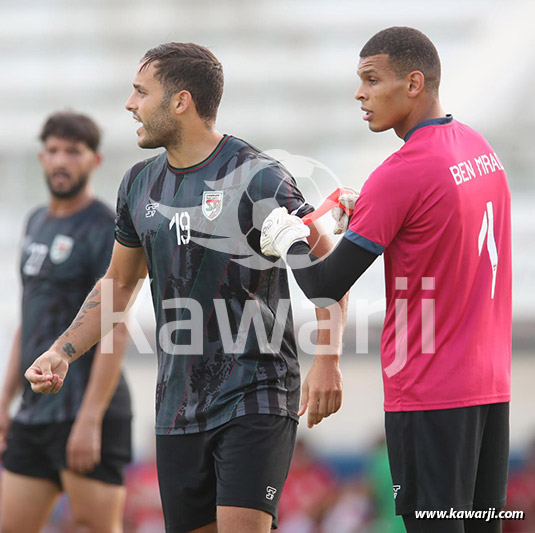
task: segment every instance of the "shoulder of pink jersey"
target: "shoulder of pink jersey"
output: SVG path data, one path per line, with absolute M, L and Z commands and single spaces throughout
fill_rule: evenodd
M 396 152 L 390 156 L 370 174 L 363 187 L 363 192 L 366 188 L 378 186 L 393 187 L 410 181 L 412 163 L 399 156 L 399 152 Z

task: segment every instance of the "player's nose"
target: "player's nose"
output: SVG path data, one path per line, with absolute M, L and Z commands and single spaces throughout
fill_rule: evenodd
M 133 97 L 134 95 L 132 92 L 131 94 L 126 101 L 125 106 L 126 110 L 131 112 L 132 111 L 136 108 Z
M 66 166 L 69 160 L 69 156 L 65 151 L 61 150 L 57 150 L 52 156 L 50 160 L 54 168 L 54 170 L 60 169 L 64 169 Z

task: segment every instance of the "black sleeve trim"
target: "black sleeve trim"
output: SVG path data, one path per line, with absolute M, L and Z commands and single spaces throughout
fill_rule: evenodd
M 115 234 L 115 240 L 120 244 L 126 247 L 133 248 L 138 248 L 142 246 L 141 243 L 135 243 L 126 241 L 118 236 L 119 235 Z
M 310 248 L 304 241 L 299 241 L 290 248 L 287 258 L 288 263 L 300 288 L 310 300 L 327 299 L 338 302 L 346 293 L 361 275 L 365 272 L 379 255 L 371 252 L 348 240 L 343 238 L 326 259 L 320 260 L 311 253 Z M 319 301 L 315 304 L 324 308 L 330 304 Z

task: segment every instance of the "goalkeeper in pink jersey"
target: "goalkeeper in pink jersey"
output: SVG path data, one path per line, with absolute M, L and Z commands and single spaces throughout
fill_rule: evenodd
M 501 532 L 500 520 L 416 520 L 415 510 L 499 510 L 505 503 L 508 464 L 511 336 L 511 242 L 510 193 L 504 168 L 494 150 L 480 134 L 444 113 L 439 100 L 440 60 L 434 45 L 424 34 L 412 28 L 394 27 L 378 32 L 361 50 L 358 72 L 361 82 L 355 96 L 373 133 L 393 129 L 405 144 L 370 175 L 359 196 L 346 195 L 340 200 L 354 209 L 351 219 L 339 209 L 334 214 L 346 231 L 336 249 L 323 261 L 313 256 L 303 237 L 309 232 L 301 220 L 278 207 L 264 222 L 261 240 L 263 254 L 284 257 L 303 291 L 311 299 L 339 300 L 371 264 L 384 252 L 387 309 L 381 343 L 386 432 L 397 515 L 402 515 L 408 532 Z

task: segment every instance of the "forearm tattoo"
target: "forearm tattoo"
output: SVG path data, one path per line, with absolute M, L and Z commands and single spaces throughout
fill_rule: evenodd
M 100 305 L 101 301 L 93 301 L 99 294 L 99 290 L 95 288 L 87 297 L 85 301 L 79 311 L 72 323 L 69 327 L 64 334 L 64 337 L 68 338 L 70 333 L 75 330 L 82 326 L 86 317 L 88 311 Z M 76 350 L 71 343 L 66 343 L 62 348 L 65 353 L 70 357 L 76 354 Z
M 69 358 L 69 359 L 73 357 L 76 353 L 76 349 L 74 347 L 71 343 L 67 343 L 63 345 L 62 349 L 66 354 Z

